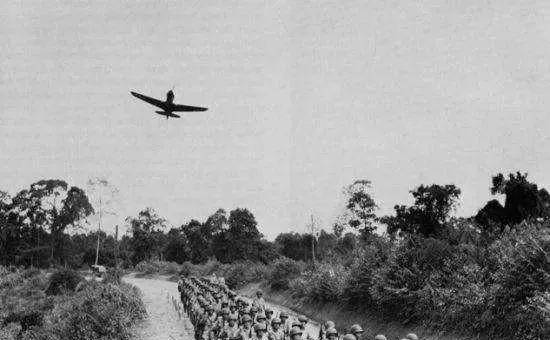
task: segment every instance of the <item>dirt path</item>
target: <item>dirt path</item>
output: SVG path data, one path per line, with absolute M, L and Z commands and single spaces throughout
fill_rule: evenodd
M 179 314 L 176 310 L 173 304 L 172 298 L 179 302 L 179 293 L 175 282 L 168 281 L 164 278 L 136 278 L 134 274 L 123 277 L 125 282 L 135 285 L 142 291 L 143 299 L 147 309 L 148 315 L 147 319 L 135 329 L 134 340 L 194 340 L 193 328 L 191 322 L 183 313 Z M 276 316 L 283 310 L 290 314 L 292 319 L 297 319 L 298 313 L 285 307 L 268 302 L 267 304 L 275 310 Z M 310 334 L 317 336 L 319 329 L 319 325 L 311 319 L 306 327 Z
M 179 299 L 179 294 L 176 283 L 165 280 L 161 278 L 157 279 L 153 278 L 137 278 L 133 275 L 124 276 L 124 281 L 134 285 L 141 290 L 148 314 L 147 319 L 135 328 L 134 340 L 194 340 L 193 328 L 189 319 L 183 314 L 178 313 L 172 302 L 172 297 L 178 301 Z

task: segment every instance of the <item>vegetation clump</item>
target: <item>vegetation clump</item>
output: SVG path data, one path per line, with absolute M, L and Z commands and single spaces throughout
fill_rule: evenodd
M 47 277 L 46 273 L 35 269 L 9 269 L 10 275 L 0 277 L 0 298 L 3 302 L 0 306 L 0 339 L 45 339 L 49 340 L 114 339 L 126 340 L 130 338 L 130 327 L 145 316 L 145 309 L 139 291 L 134 287 L 121 283 L 117 284 L 111 280 L 100 282 L 86 282 L 76 273 L 69 270 L 60 270 Z M 9 271 L 3 267 L 0 267 L 0 272 Z

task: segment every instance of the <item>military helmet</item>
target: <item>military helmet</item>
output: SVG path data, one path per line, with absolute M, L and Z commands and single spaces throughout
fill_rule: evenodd
M 413 333 L 410 333 L 406 335 L 406 339 L 413 340 L 417 340 L 419 339 L 417 335 Z
M 244 322 L 248 322 L 252 321 L 252 318 L 247 314 L 246 314 L 242 317 L 242 321 Z
M 298 321 L 303 322 L 307 322 L 308 320 L 308 318 L 303 315 L 301 315 L 298 317 Z
M 283 311 L 282 312 L 281 310 L 280 315 L 279 317 L 282 318 L 288 318 L 289 316 L 287 312 Z
M 290 330 L 290 334 L 291 336 L 298 335 L 302 335 L 302 330 L 298 327 L 292 327 L 291 332 Z
M 291 326 L 293 327 L 297 327 L 301 328 L 302 326 L 302 324 L 298 321 L 294 321 Z
M 271 324 L 281 324 L 281 320 L 278 318 L 274 318 L 273 320 L 272 318 Z
M 257 323 L 254 328 L 256 332 L 257 331 L 261 331 L 259 330 L 267 331 L 267 325 L 266 325 L 263 323 Z
M 360 333 L 364 332 L 364 331 L 360 325 L 356 324 L 355 324 L 353 325 L 352 325 L 350 329 L 351 333 Z
M 343 340 L 356 340 L 356 337 L 352 334 L 348 334 L 350 333 L 346 334 L 345 334 L 342 339 Z
M 266 315 L 268 313 L 273 313 L 273 309 L 269 307 L 266 307 L 265 310 Z
M 379 334 L 375 336 L 374 340 L 387 340 L 387 339 L 384 335 L 380 334 Z
M 328 327 L 330 328 L 327 328 L 326 332 L 327 336 L 330 335 L 334 335 L 338 336 L 338 334 L 337 330 L 333 327 Z
M 335 327 L 335 323 L 333 321 L 329 320 L 328 319 L 325 323 L 325 327 L 326 329 L 333 328 Z

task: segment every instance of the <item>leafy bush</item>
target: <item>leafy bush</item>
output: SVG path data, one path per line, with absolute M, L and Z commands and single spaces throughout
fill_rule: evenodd
M 201 275 L 206 276 L 213 275 L 211 274 L 219 274 L 220 273 L 223 266 L 223 264 L 216 260 L 208 260 L 207 262 L 200 266 L 201 268 Z
M 276 259 L 271 266 L 272 268 L 271 274 L 269 278 L 270 283 L 272 288 L 276 290 L 285 290 L 289 289 L 290 283 L 291 281 L 299 276 L 305 268 L 304 263 L 293 260 L 286 257 L 281 257 Z
M 506 334 L 513 334 L 515 338 L 532 339 L 537 339 L 539 335 L 548 332 L 550 309 L 549 293 L 550 289 L 550 263 L 549 259 L 550 247 L 550 238 L 547 228 L 543 234 L 535 228 L 524 227 L 520 232 L 509 232 L 491 245 L 487 254 L 490 261 L 497 269 L 490 272 L 490 286 L 488 291 L 486 312 L 482 316 L 483 327 L 491 333 L 497 335 Z
M 289 286 L 292 296 L 297 299 L 304 301 L 320 302 L 324 303 L 329 302 L 338 302 L 341 300 L 349 278 L 349 272 L 345 267 L 340 264 L 321 263 L 303 273 L 300 277 L 290 281 Z
M 85 286 L 83 290 L 76 293 L 55 306 L 52 311 L 45 316 L 43 329 L 47 333 L 53 335 L 54 339 L 80 340 L 97 339 L 130 339 L 131 326 L 138 320 L 144 317 L 146 313 L 138 290 L 134 287 L 124 284 L 118 285 L 99 283 L 92 283 Z
M 0 328 L 0 339 L 7 340 L 18 340 L 22 329 L 20 325 L 16 323 L 9 323 L 4 326 Z
M 4 320 L 4 324 L 15 323 L 20 323 L 22 331 L 25 331 L 31 327 L 36 326 L 41 326 L 43 317 L 43 314 L 39 311 L 35 311 L 37 310 L 32 311 L 26 310 L 28 311 L 24 311 L 14 312 L 8 315 Z
M 241 287 L 249 283 L 253 282 L 257 282 L 268 277 L 267 267 L 263 264 L 250 262 L 251 261 L 245 261 L 243 262 L 238 262 L 230 265 L 226 267 L 225 273 L 224 277 L 229 288 L 233 289 Z
M 129 330 L 131 325 L 146 313 L 138 290 L 134 287 L 123 284 L 111 284 L 105 281 L 117 281 L 115 279 L 98 282 L 81 280 L 76 273 L 62 270 L 55 273 L 48 279 L 45 273 L 33 269 L 25 270 L 20 269 L 5 271 L 0 266 L 0 271 L 10 274 L 0 278 L 0 302 L 0 339 L 35 340 L 94 339 L 129 339 Z M 67 294 L 46 295 L 47 290 Z
M 386 264 L 390 255 L 391 245 L 386 241 L 378 240 L 370 244 L 354 250 L 351 255 L 352 262 L 349 265 L 349 279 L 343 293 L 343 299 L 349 304 L 354 307 L 361 306 L 368 306 L 373 304 L 373 299 L 371 295 L 371 290 L 373 283 L 375 272 L 382 266 Z
M 445 270 L 445 265 L 452 262 L 454 250 L 448 243 L 437 239 L 412 236 L 406 239 L 393 251 L 388 259 L 387 263 L 374 272 L 372 287 L 370 291 L 372 300 L 383 314 L 389 317 L 398 319 L 407 323 L 421 321 L 425 318 L 430 311 L 423 308 L 418 308 L 422 300 L 422 294 L 427 293 L 423 291 L 431 275 L 438 275 L 441 270 Z M 439 275 L 444 286 L 448 280 L 448 274 Z
M 200 275 L 200 270 L 197 265 L 195 265 L 188 261 L 185 261 L 181 266 L 181 268 L 179 274 L 185 277 L 197 276 Z
M 57 295 L 62 293 L 66 291 L 74 291 L 77 286 L 79 282 L 83 280 L 83 277 L 74 270 L 66 269 L 62 269 L 53 273 L 50 278 L 48 287 L 46 291 L 46 295 Z

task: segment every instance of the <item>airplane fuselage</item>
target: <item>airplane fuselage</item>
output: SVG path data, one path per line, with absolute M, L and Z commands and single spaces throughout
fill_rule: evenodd
M 166 103 L 170 105 L 170 107 L 173 103 L 174 98 L 174 94 L 172 90 L 171 90 L 167 92 L 166 97 Z M 157 114 L 164 115 L 166 118 L 167 119 L 172 115 L 172 111 L 170 110 L 166 110 L 164 111 L 156 111 Z
M 174 96 L 174 94 L 172 90 L 171 90 L 167 92 L 166 98 L 166 102 L 170 104 L 173 104 Z

